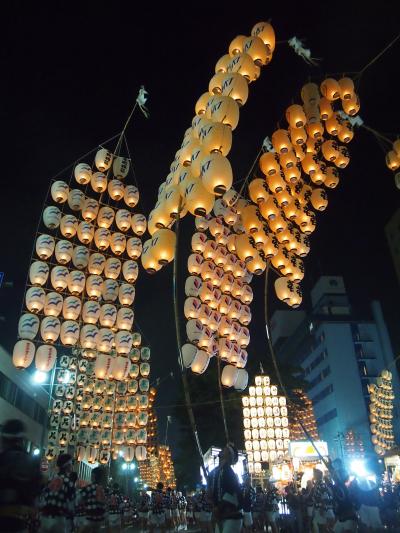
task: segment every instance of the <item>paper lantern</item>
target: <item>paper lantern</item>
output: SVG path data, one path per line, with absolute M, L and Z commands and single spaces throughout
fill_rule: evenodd
M 110 329 L 106 328 L 102 328 L 98 331 L 97 342 L 97 349 L 101 352 L 105 353 L 109 353 L 111 351 L 113 343 L 114 343 L 114 335 L 112 331 Z
M 337 169 L 334 167 L 328 166 L 326 169 L 325 180 L 324 185 L 328 188 L 334 188 L 338 185 L 339 181 L 339 175 Z
M 203 185 L 209 193 L 221 195 L 225 193 L 231 187 L 233 179 L 232 169 L 228 159 L 219 153 L 212 153 L 201 161 L 200 174 Z
M 43 222 L 45 226 L 49 229 L 55 229 L 59 226 L 61 218 L 61 211 L 55 206 L 48 206 L 43 212 Z
M 126 306 L 130 306 L 133 304 L 135 297 L 135 287 L 132 285 L 127 283 L 123 283 L 119 288 L 118 295 L 119 301 L 121 305 Z
M 311 203 L 314 208 L 319 211 L 324 211 L 326 208 L 328 204 L 328 198 L 326 193 L 324 189 L 314 189 L 311 195 Z
M 224 73 L 222 72 L 217 72 L 211 79 L 208 86 L 209 92 L 211 94 L 221 94 L 222 90 L 222 84 L 224 77 Z
M 128 376 L 131 365 L 129 358 L 118 356 L 112 360 L 111 369 L 111 373 L 114 379 L 121 381 L 125 379 Z
M 124 179 L 128 174 L 130 166 L 130 160 L 124 157 L 118 156 L 114 158 L 113 165 L 113 173 L 116 178 L 120 180 Z
M 95 275 L 101 275 L 104 269 L 105 263 L 105 256 L 99 253 L 93 253 L 91 254 L 90 255 L 88 265 L 88 269 L 89 273 Z M 91 277 L 89 276 L 88 280 Z
M 213 206 L 214 202 L 214 196 L 207 191 L 203 185 L 201 180 L 197 178 L 194 178 L 188 182 L 185 188 L 184 197 L 185 195 L 185 204 L 187 208 L 190 213 L 196 216 L 204 216 L 210 212 Z
M 186 318 L 189 319 L 198 319 L 200 315 L 201 303 L 201 302 L 198 298 L 190 297 L 185 300 L 184 309 L 184 313 Z
M 80 335 L 80 343 L 82 347 L 88 349 L 93 350 L 96 348 L 97 344 L 98 330 L 96 326 L 90 324 L 88 325 L 84 325 L 81 330 Z
M 270 50 L 264 43 L 260 37 L 254 35 L 246 38 L 243 43 L 243 49 L 242 51 L 250 56 L 256 65 L 260 67 L 267 64 L 271 60 Z
M 139 269 L 138 264 L 136 261 L 128 260 L 129 261 L 124 261 L 122 268 L 123 275 L 126 281 L 130 283 L 134 283 L 137 279 L 139 273 Z
M 112 234 L 110 238 L 110 245 L 112 250 L 114 254 L 119 255 L 120 255 L 125 251 L 126 245 L 126 240 L 125 236 L 121 233 L 115 232 L 117 233 L 112 233 Z
M 103 298 L 105 302 L 112 302 L 116 300 L 118 296 L 118 294 L 119 286 L 117 281 L 111 279 L 107 279 L 103 281 L 102 292 L 102 298 Z
M 210 359 L 209 355 L 204 351 L 198 350 L 193 361 L 191 365 L 191 369 L 193 373 L 199 374 L 203 374 L 207 368 L 209 363 Z
M 94 234 L 94 228 L 90 223 L 86 222 L 80 222 L 77 228 L 77 232 L 79 240 L 84 244 L 88 244 L 93 240 Z
M 102 172 L 96 172 L 92 174 L 91 181 L 91 185 L 93 190 L 98 193 L 102 193 L 106 191 L 107 187 L 107 176 Z
M 226 365 L 223 369 L 222 371 L 221 378 L 221 384 L 225 387 L 232 387 L 235 385 L 238 375 L 238 369 L 234 366 L 230 365 Z
M 326 130 L 329 134 L 333 136 L 337 136 L 341 128 L 341 125 L 338 119 L 339 117 L 337 113 L 334 113 L 330 118 L 325 121 L 325 126 Z
M 54 238 L 50 235 L 42 234 L 37 238 L 36 243 L 36 252 L 40 259 L 44 260 L 48 260 L 54 252 L 55 244 Z
M 248 84 L 245 78 L 241 74 L 234 72 L 216 74 L 216 76 L 220 76 L 219 80 L 220 86 L 220 91 L 222 95 L 229 96 L 235 100 L 240 105 L 244 105 L 248 98 Z
M 46 293 L 44 308 L 44 314 L 47 316 L 57 316 L 61 313 L 63 302 L 62 296 L 54 292 Z
M 185 284 L 185 292 L 186 296 L 191 297 L 195 297 L 196 299 L 199 295 L 202 287 L 202 282 L 200 278 L 196 276 L 189 276 L 186 281 Z
M 52 268 L 51 275 L 51 283 L 53 287 L 56 291 L 63 291 L 67 287 L 68 283 L 69 276 L 69 272 L 67 268 L 62 266 L 57 266 Z
M 340 98 L 341 93 L 341 89 L 339 84 L 335 79 L 331 78 L 327 78 L 322 82 L 320 87 L 321 93 L 324 96 L 330 101 L 333 101 Z
M 126 250 L 128 255 L 131 259 L 135 260 L 139 258 L 142 252 L 142 243 L 140 239 L 136 237 L 127 240 L 126 246 Z
M 145 216 L 141 214 L 136 214 L 132 216 L 131 220 L 132 220 L 131 224 L 133 232 L 137 235 L 140 236 L 144 234 L 146 230 L 147 226 L 147 222 Z
M 138 204 L 139 198 L 139 192 L 137 188 L 133 185 L 128 185 L 125 187 L 124 194 L 124 200 L 127 205 L 132 208 L 133 208 Z
M 115 306 L 111 304 L 105 304 L 101 306 L 99 319 L 101 326 L 107 327 L 108 328 L 112 328 L 114 325 L 116 321 L 117 315 L 117 310 Z
M 206 116 L 214 122 L 218 122 L 224 124 L 228 126 L 233 130 L 236 128 L 239 120 L 239 108 L 237 102 L 232 98 L 228 96 L 219 95 L 221 96 L 215 96 L 210 99 L 208 106 L 207 104 Z
M 35 346 L 32 342 L 25 340 L 21 340 L 16 343 L 14 347 L 13 354 L 13 363 L 15 367 L 19 369 L 28 368 L 32 362 L 35 354 Z
M 18 325 L 18 335 L 23 339 L 29 340 L 33 340 L 36 336 L 38 332 L 39 328 L 40 320 L 36 315 L 29 313 L 25 313 L 20 317 Z
M 77 182 L 82 185 L 85 185 L 89 183 L 91 178 L 92 173 L 91 168 L 88 164 L 84 163 L 80 163 L 75 167 L 74 171 L 74 175 Z
M 338 138 L 341 142 L 348 143 L 352 140 L 354 136 L 354 132 L 352 127 L 349 122 L 345 121 L 341 124 L 341 126 L 338 133 Z
M 43 372 L 50 372 L 53 368 L 55 364 L 57 355 L 57 351 L 55 347 L 47 345 L 43 345 L 38 347 L 35 356 L 35 365 L 37 370 Z
M 99 210 L 99 206 L 98 202 L 94 199 L 90 198 L 86 198 L 83 203 L 82 206 L 82 215 L 83 219 L 87 222 L 93 222 L 96 218 L 98 216 Z
M 81 272 L 77 270 L 74 270 L 68 273 L 67 282 L 69 292 L 73 295 L 79 295 L 83 290 L 85 286 L 85 275 Z M 56 268 L 64 268 L 62 267 L 55 267 L 53 270 Z
M 129 211 L 125 209 L 119 209 L 116 213 L 116 217 L 115 217 L 117 228 L 124 232 L 125 232 L 129 230 L 131 226 L 131 216 Z
M 65 320 L 61 325 L 61 329 L 60 334 L 61 342 L 66 346 L 74 346 L 78 340 L 79 336 L 79 326 L 77 322 L 70 320 Z
M 122 308 L 118 310 L 117 317 L 117 321 L 116 325 L 119 330 L 125 330 L 130 331 L 133 325 L 134 315 L 132 309 L 128 308 Z
M 76 268 L 80 269 L 84 269 L 88 266 L 89 258 L 89 249 L 84 246 L 78 246 L 74 248 L 72 256 L 72 262 L 75 267 Z
M 150 274 L 152 274 L 159 270 L 161 267 L 156 260 L 154 254 L 154 250 L 151 245 L 152 239 L 149 239 L 144 243 L 141 258 L 142 265 L 145 270 Z
M 287 130 L 280 129 L 275 131 L 272 135 L 272 143 L 274 148 L 277 153 L 283 154 L 290 150 L 292 146 Z
M 74 296 L 70 296 L 64 299 L 63 306 L 63 317 L 66 319 L 77 320 L 80 314 L 81 310 L 81 300 Z
M 68 198 L 69 188 L 67 183 L 63 181 L 59 180 L 53 183 L 51 187 L 51 196 L 53 200 L 57 203 L 62 203 L 66 202 Z
M 120 180 L 118 179 L 113 179 L 109 181 L 107 190 L 109 195 L 111 199 L 117 201 L 121 200 L 124 196 L 124 186 Z
M 350 98 L 342 101 L 342 104 L 343 110 L 347 115 L 351 116 L 355 116 L 358 112 L 360 108 L 360 104 L 358 96 L 355 94 Z
M 237 35 L 231 42 L 229 46 L 229 54 L 230 58 L 237 54 L 242 53 L 243 51 L 243 45 L 246 38 L 246 36 L 242 35 Z
M 204 125 L 199 132 L 199 139 L 203 150 L 207 153 L 218 153 L 223 155 L 221 156 L 226 156 L 230 151 L 232 143 L 232 130 L 228 125 L 216 122 L 211 122 L 211 123 Z
M 102 294 L 103 286 L 103 280 L 101 276 L 95 275 L 89 275 L 86 281 L 86 291 L 90 299 L 96 300 L 100 298 Z
M 306 122 L 306 117 L 302 106 L 294 104 L 287 108 L 286 113 L 286 119 L 289 124 L 292 128 L 301 128 L 305 126 Z
M 68 195 L 68 204 L 71 210 L 75 211 L 79 211 L 82 209 L 83 203 L 85 199 L 85 196 L 81 190 L 77 189 L 71 189 Z
M 45 293 L 43 289 L 39 287 L 32 287 L 27 290 L 26 294 L 25 299 L 26 306 L 29 311 L 36 314 L 42 310 L 44 306 L 45 302 Z
M 256 206 L 252 205 L 247 205 L 242 211 L 241 215 L 242 219 L 242 223 L 244 227 L 247 234 L 251 234 L 262 230 L 262 222 L 260 221 L 261 217 L 259 212 Z
M 339 168 L 344 168 L 348 165 L 350 160 L 349 156 L 349 152 L 345 146 L 341 146 L 340 148 L 339 146 L 339 154 L 335 161 L 335 165 Z M 400 165 L 400 157 L 399 159 L 399 167 Z
M 97 218 L 97 223 L 100 228 L 102 228 L 109 229 L 111 226 L 114 220 L 115 214 L 114 210 L 110 207 L 104 206 L 106 207 L 101 207 L 98 213 Z
M 147 451 L 145 447 L 143 446 L 136 446 L 135 451 L 135 456 L 137 461 L 145 461 L 147 457 Z
M 204 115 L 206 111 L 207 103 L 210 97 L 210 92 L 205 92 L 207 93 L 203 93 L 197 101 L 195 105 L 195 111 L 196 115 Z
M 238 257 L 243 261 L 247 262 L 252 260 L 256 252 L 256 251 L 251 244 L 248 236 L 244 234 L 236 236 L 236 248 Z
M 153 235 L 151 245 L 153 249 L 152 254 L 154 258 L 158 263 L 160 265 L 164 265 L 172 261 L 174 257 L 175 251 L 175 247 L 176 237 L 175 232 L 169 229 L 158 229 Z
M 301 93 L 301 97 L 304 104 L 309 104 L 313 105 L 317 104 L 320 98 L 318 86 L 314 83 L 309 83 L 305 84 L 302 88 Z
M 126 355 L 130 352 L 132 345 L 132 335 L 130 332 L 126 331 L 119 331 L 115 336 L 115 344 L 116 350 L 118 354 Z
M 260 70 L 259 66 L 255 64 L 252 58 L 249 54 L 243 52 L 237 54 L 233 57 L 231 59 L 227 67 L 227 72 L 232 72 L 241 74 L 246 80 L 250 83 L 258 78 L 260 74 Z
M 29 279 L 31 284 L 37 286 L 44 286 L 48 278 L 49 271 L 49 267 L 47 263 L 40 261 L 34 261 L 31 265 L 29 271 Z
M 268 54 L 271 55 L 275 48 L 275 34 L 272 26 L 267 22 L 259 22 L 252 28 L 251 35 L 259 37 L 263 41 L 267 48 Z

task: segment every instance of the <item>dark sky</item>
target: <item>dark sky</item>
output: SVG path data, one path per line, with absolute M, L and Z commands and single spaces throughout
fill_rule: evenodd
M 394 2 L 374 3 L 373 10 L 356 1 L 337 6 L 333 3 L 247 2 L 208 4 L 204 2 L 179 6 L 169 2 L 159 8 L 153 3 L 126 2 L 59 2 L 50 4 L 15 1 L 3 7 L 1 39 L 2 85 L 1 128 L 4 135 L 2 142 L 2 216 L 0 270 L 5 272 L 5 280 L 14 282 L 14 288 L 0 291 L 1 343 L 10 348 L 15 340 L 17 323 L 36 225 L 50 178 L 79 157 L 121 130 L 140 86 L 144 84 L 149 93 L 150 119 L 136 113 L 127 135 L 142 196 L 142 207 L 146 215 L 155 203 L 158 186 L 165 179 L 171 162 L 192 119 L 196 100 L 206 90 L 217 59 L 227 51 L 230 41 L 238 34 L 248 34 L 255 22 L 271 18 L 279 42 L 294 36 L 305 38 L 315 57 L 322 58 L 319 68 L 309 67 L 284 44 L 278 44 L 271 65 L 264 69 L 260 79 L 250 87 L 250 98 L 242 109 L 230 156 L 236 180 L 245 176 L 265 136 L 272 134 L 292 100 L 300 103 L 299 90 L 309 77 L 320 79 L 327 73 L 358 71 L 399 33 L 400 3 Z M 382 149 L 368 132 L 360 130 L 350 146 L 351 164 L 341 174 L 340 187 L 329 194 L 329 206 L 325 213 L 318 215 L 317 230 L 312 237 L 312 252 L 305 262 L 306 270 L 304 293 L 321 273 L 343 275 L 353 301 L 362 309 L 370 298 L 381 299 L 390 325 L 399 323 L 398 299 L 399 289 L 384 236 L 384 225 L 399 204 L 399 191 L 395 188 L 392 175 L 386 168 Z M 153 377 L 162 377 L 171 370 L 177 370 L 172 298 L 172 265 L 151 278 L 143 273 L 138 283 L 136 316 L 153 349 Z M 398 61 L 400 47 L 398 43 L 363 75 L 359 89 L 362 119 L 370 126 L 392 136 L 399 132 Z M 256 280 L 250 358 L 263 359 L 265 342 L 262 311 L 262 280 Z M 158 404 L 162 406 L 174 401 L 174 383 L 167 380 L 160 389 Z M 189 235 L 194 222 L 187 217 L 184 223 L 182 262 L 189 253 Z M 160 418 L 164 419 L 170 410 L 160 407 Z M 186 275 L 183 271 L 180 282 L 182 286 Z

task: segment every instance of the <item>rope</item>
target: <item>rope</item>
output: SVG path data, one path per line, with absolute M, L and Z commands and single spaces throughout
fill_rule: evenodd
M 295 406 L 288 394 L 285 386 L 283 382 L 273 347 L 270 330 L 268 316 L 268 284 L 270 261 L 268 261 L 265 274 L 264 297 L 264 309 L 265 325 L 269 349 L 278 381 L 286 398 L 289 405 L 293 407 Z M 311 442 L 319 457 L 329 471 L 331 472 L 332 470 L 330 465 L 321 454 L 315 444 L 311 435 L 305 427 L 300 418 L 294 415 L 293 417 L 300 426 L 307 438 Z
M 181 204 L 179 205 L 177 218 L 176 219 L 175 232 L 176 238 L 174 259 L 173 276 L 173 288 L 174 310 L 175 323 L 179 365 L 181 370 L 181 374 L 184 394 L 185 403 L 190 425 L 200 459 L 200 462 L 204 477 L 207 481 L 207 471 L 204 463 L 203 454 L 200 442 L 197 428 L 192 406 L 188 381 L 185 367 L 183 362 L 181 334 L 179 324 L 178 288 L 178 251 L 179 237 Z
M 369 62 L 361 69 L 359 73 L 358 78 L 360 78 L 365 71 L 373 64 L 389 49 L 393 46 L 398 39 L 400 39 L 400 32 L 384 49 L 380 52 Z
M 257 154 L 257 155 L 247 175 L 243 180 L 244 181 L 241 188 L 239 192 L 239 196 L 241 196 L 246 185 L 254 169 L 254 168 L 258 162 L 259 159 L 263 151 L 262 148 L 261 148 Z
M 230 442 L 226 417 L 224 401 L 223 394 L 221 379 L 221 369 L 220 358 L 218 354 L 217 353 L 216 359 L 217 357 L 217 376 L 219 389 L 219 393 L 220 403 L 224 427 L 226 442 Z

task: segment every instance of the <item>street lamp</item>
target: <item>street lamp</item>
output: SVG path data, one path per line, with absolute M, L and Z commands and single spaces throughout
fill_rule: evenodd
M 35 372 L 33 375 L 33 382 L 37 384 L 44 384 L 46 380 L 47 376 L 47 373 L 40 371 L 35 371 Z
M 32 453 L 33 453 L 34 456 L 38 456 L 40 454 L 40 450 L 39 448 L 35 448 Z

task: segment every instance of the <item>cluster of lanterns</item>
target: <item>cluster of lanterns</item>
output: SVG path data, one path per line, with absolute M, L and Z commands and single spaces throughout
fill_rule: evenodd
M 372 436 L 371 438 L 375 451 L 379 455 L 383 455 L 388 450 L 394 447 L 393 421 L 393 401 L 395 397 L 392 384 L 392 373 L 385 369 L 376 380 L 376 384 L 369 384 L 368 389 L 370 396 L 370 403 L 369 407 L 370 413 L 370 427 Z
M 111 458 L 123 457 L 125 461 L 130 462 L 135 458 L 139 461 L 146 460 L 147 427 L 149 398 L 156 393 L 150 386 L 148 378 L 150 370 L 149 362 L 150 352 L 148 347 L 134 348 L 129 356 L 132 361 L 126 380 L 115 380 L 98 377 L 98 360 L 64 356 L 60 357 L 60 367 L 57 371 L 53 390 L 55 397 L 51 407 L 50 426 L 46 456 L 50 461 L 60 453 L 65 453 L 69 447 L 74 447 L 79 461 L 85 460 L 90 463 L 107 464 Z
M 165 485 L 174 489 L 176 488 L 176 481 L 173 462 L 170 447 L 166 445 L 160 445 L 158 448 L 158 457 L 160 468 L 160 479 Z
M 308 82 L 301 90 L 302 105 L 294 104 L 286 109 L 287 129 L 278 129 L 273 133 L 269 149 L 260 157 L 259 164 L 260 174 L 249 183 L 248 191 L 251 203 L 242 208 L 240 213 L 245 235 L 243 239 L 248 261 L 256 258 L 264 267 L 268 259 L 280 275 L 275 282 L 275 290 L 279 299 L 294 308 L 298 307 L 303 299 L 299 284 L 304 276 L 303 258 L 310 252 L 309 237 L 316 228 L 316 213 L 324 211 L 328 204 L 327 190 L 335 188 L 339 182 L 339 169 L 345 168 L 349 162 L 349 153 L 346 145 L 352 140 L 354 133 L 348 118 L 354 116 L 359 111 L 359 101 L 350 78 L 339 79 L 327 78 L 319 86 Z M 334 108 L 336 102 L 341 102 L 342 110 Z
M 245 447 L 247 455 L 249 474 L 260 474 L 267 468 L 262 463 L 273 463 L 281 459 L 288 453 L 290 442 L 290 436 L 286 398 L 278 395 L 277 387 L 270 384 L 270 378 L 266 376 L 255 376 L 255 385 L 249 387 L 249 396 L 242 396 Z
M 399 173 L 400 165 L 400 139 L 396 139 L 392 144 L 392 148 L 386 155 L 386 164 L 389 169 L 394 172 L 395 184 L 398 189 L 400 189 L 400 171 Z
M 153 238 L 144 244 L 142 260 L 144 268 L 150 272 L 155 272 L 174 258 L 174 235 L 170 228 L 178 216 L 183 217 L 189 212 L 195 216 L 204 216 L 210 213 L 217 197 L 230 190 L 233 182 L 232 170 L 227 156 L 231 148 L 232 140 L 232 132 L 238 124 L 240 107 L 246 103 L 248 97 L 249 85 L 260 76 L 260 68 L 271 61 L 275 45 L 275 35 L 272 26 L 266 22 L 260 22 L 253 27 L 250 36 L 237 36 L 229 46 L 229 53 L 221 57 L 216 64 L 215 73 L 209 83 L 208 90 L 198 100 L 195 106 L 195 115 L 190 126 L 186 131 L 181 145 L 170 167 L 170 172 L 159 188 L 158 200 L 148 219 L 148 229 Z
M 42 231 L 37 234 L 34 256 L 29 271 L 25 302 L 26 312 L 21 316 L 18 327 L 19 339 L 14 348 L 13 357 L 14 366 L 21 369 L 29 367 L 34 359 L 37 370 L 48 372 L 55 366 L 57 358 L 56 346 L 74 349 L 77 355 L 73 359 L 79 370 L 75 382 L 68 385 L 68 395 L 74 388 L 74 396 L 67 399 L 73 406 L 74 426 L 78 433 L 76 443 L 68 441 L 67 446 L 76 446 L 78 458 L 93 462 L 105 463 L 109 460 L 116 430 L 126 430 L 123 420 L 126 413 L 113 406 L 117 398 L 121 405 L 129 400 L 129 440 L 118 438 L 122 445 L 128 444 L 127 460 L 145 456 L 146 418 L 150 351 L 145 346 L 140 350 L 141 336 L 134 329 L 135 284 L 139 273 L 138 261 L 143 249 L 141 238 L 147 227 L 145 215 L 133 212 L 139 201 L 139 190 L 134 186 L 123 183 L 130 170 L 130 161 L 101 147 L 96 153 L 93 167 L 83 162 L 76 165 L 69 183 L 59 180 L 52 183 L 42 218 Z M 63 449 L 65 439 L 54 417 L 48 455 L 51 456 L 56 448 Z M 59 417 L 62 396 L 55 403 L 51 416 Z M 140 409 L 140 429 L 136 428 L 139 418 L 135 412 Z M 131 445 L 139 443 L 136 454 Z M 56 385 L 60 394 L 64 385 Z M 103 418 L 109 426 L 104 427 Z
M 247 386 L 248 376 L 246 369 L 248 355 L 246 349 L 250 341 L 250 334 L 247 327 L 252 319 L 249 305 L 253 299 L 253 293 L 249 284 L 253 275 L 248 269 L 245 262 L 239 259 L 236 249 L 238 236 L 235 232 L 235 227 L 226 223 L 236 220 L 236 214 L 219 198 L 213 206 L 214 218 L 209 215 L 195 218 L 197 232 L 193 234 L 191 243 L 193 252 L 188 259 L 189 276 L 185 284 L 186 297 L 184 311 L 187 320 L 186 331 L 189 343 L 184 345 L 182 350 L 184 366 L 199 374 L 206 371 L 211 357 L 216 356 L 228 364 L 222 369 L 221 382 L 226 387 L 233 387 L 237 390 L 242 390 Z
M 95 164 L 99 172 L 93 172 L 89 165 L 82 163 L 75 167 L 74 176 L 78 185 L 86 187 L 85 193 L 79 188 L 72 188 L 76 184 L 56 180 L 51 187 L 51 197 L 55 204 L 44 208 L 43 223 L 50 233 L 41 233 L 37 236 L 35 249 L 36 253 L 29 270 L 29 282 L 25 297 L 25 305 L 28 312 L 21 316 L 18 329 L 20 340 L 14 350 L 14 364 L 19 368 L 26 368 L 32 363 L 35 352 L 35 344 L 45 343 L 37 349 L 36 366 L 43 367 L 43 351 L 46 355 L 48 364 L 44 371 L 50 370 L 56 358 L 55 345 L 60 344 L 69 347 L 76 346 L 108 355 L 114 348 L 118 356 L 126 357 L 132 348 L 134 313 L 132 309 L 135 297 L 135 284 L 139 271 L 137 260 L 142 252 L 141 237 L 147 228 L 144 215 L 131 213 L 140 198 L 136 186 L 122 184 L 121 179 L 125 177 L 129 169 L 129 160 L 114 156 L 103 148 L 96 153 Z M 108 179 L 105 173 L 113 164 L 114 179 Z M 125 202 L 127 209 L 118 207 L 121 201 Z M 100 194 L 100 198 L 96 199 L 91 196 Z M 98 184 L 101 177 L 102 187 Z
M 319 439 L 318 430 L 316 422 L 313 404 L 307 394 L 301 389 L 293 389 L 292 393 L 293 397 L 293 401 L 291 406 L 290 429 L 291 440 L 296 441 L 300 441 L 309 440 L 302 427 L 303 426 L 314 441 L 318 441 Z

